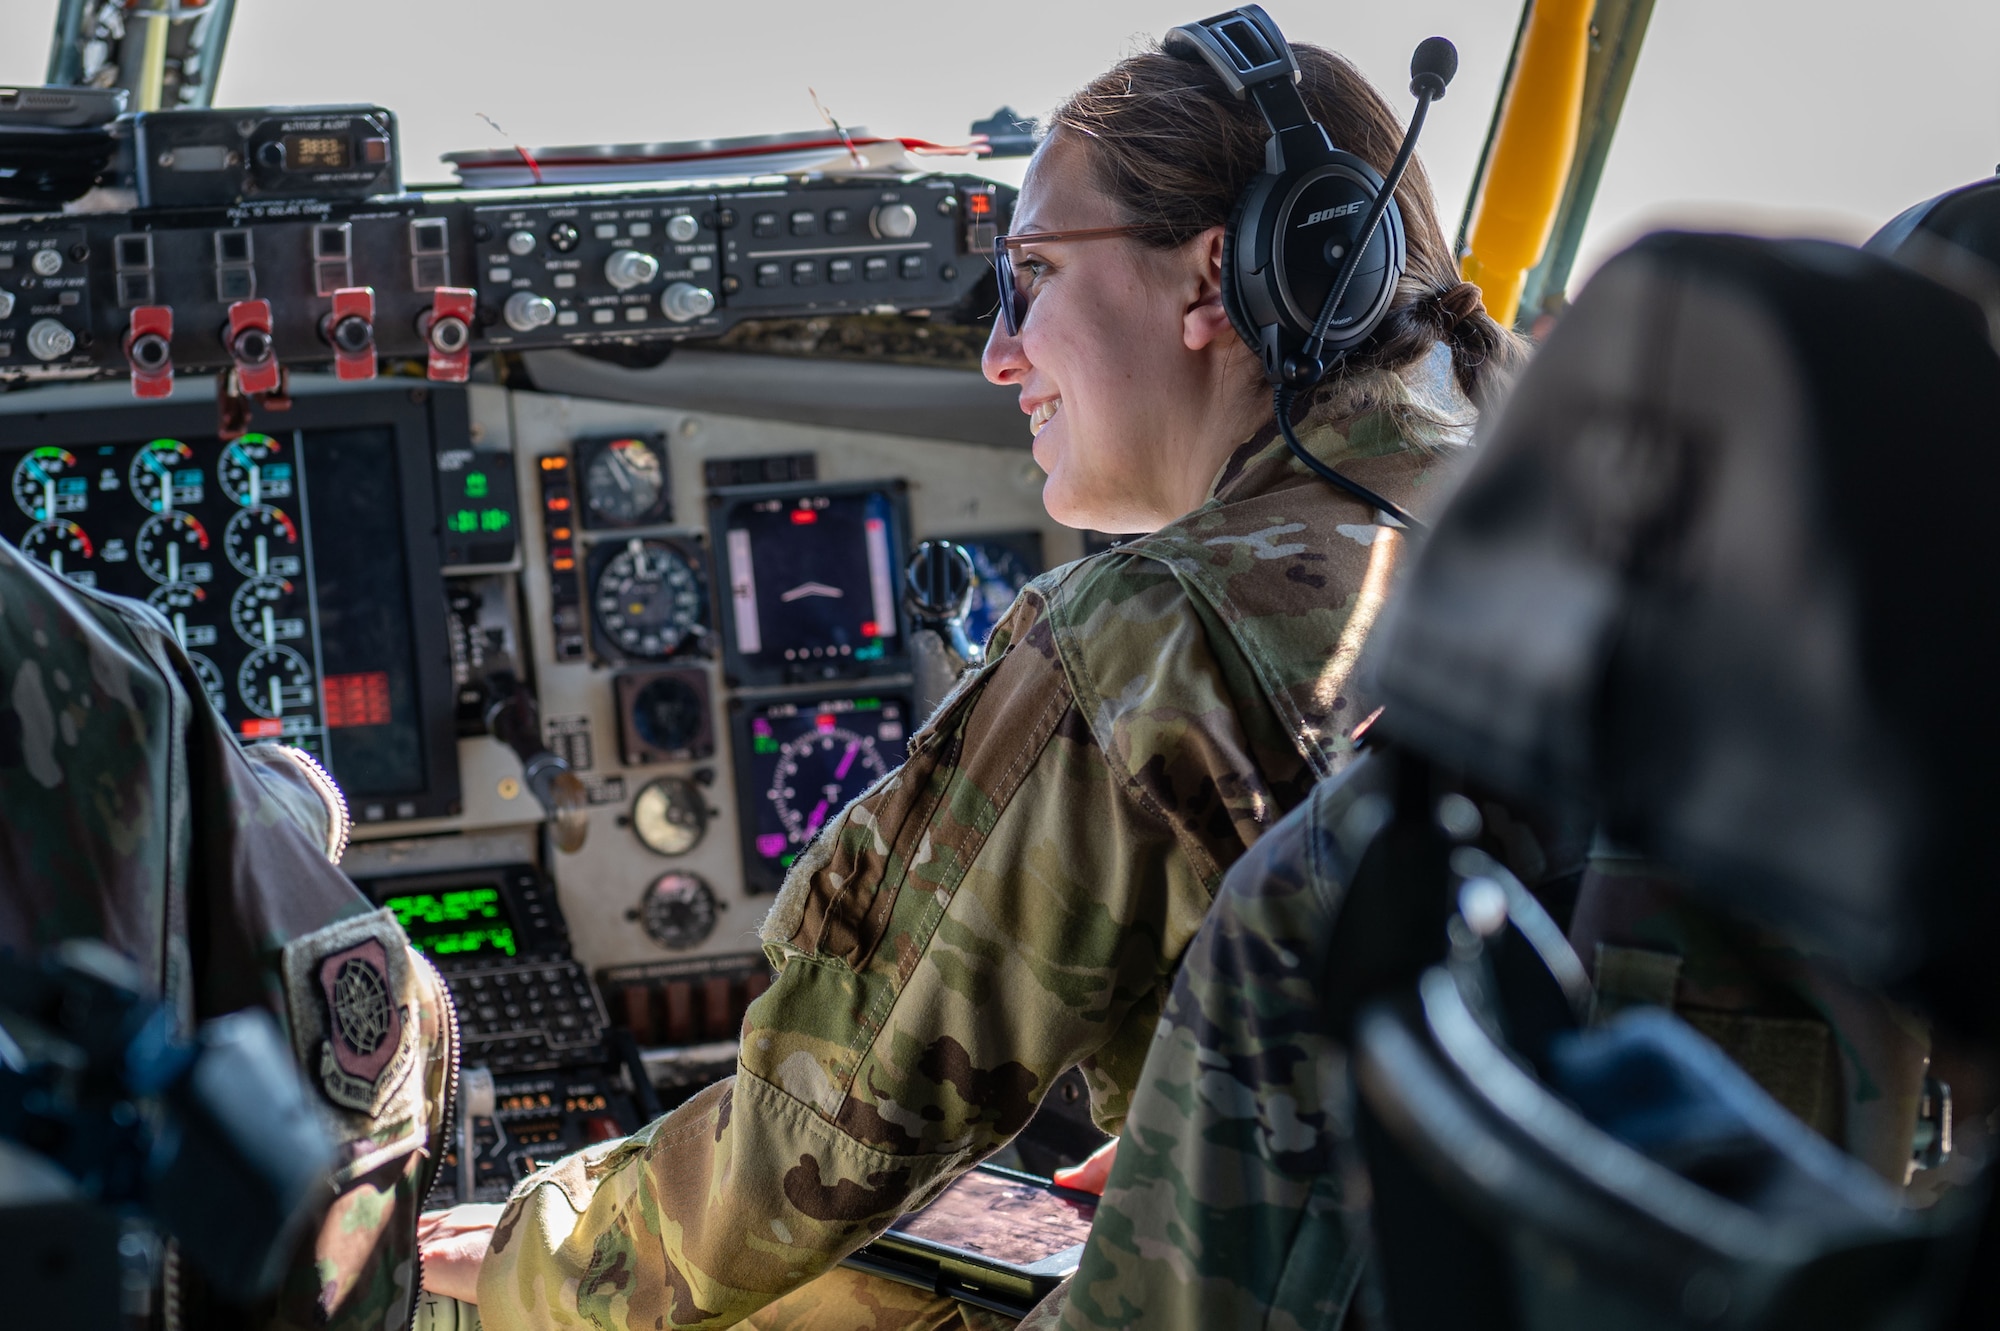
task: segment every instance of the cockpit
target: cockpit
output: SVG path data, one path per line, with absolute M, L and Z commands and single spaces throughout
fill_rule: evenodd
M 1383 1255 L 1284 1248 L 1291 1275 L 1341 1292 L 1256 1307 L 1401 1328 L 1846 1325 L 1814 1300 L 1814 1262 L 1863 1252 L 1884 1325 L 1978 1325 L 1977 1253 L 1992 1252 L 1987 1025 L 1939 888 L 1896 933 L 1888 865 L 1942 837 L 1897 802 L 1945 770 L 1905 712 L 1889 776 L 1838 784 L 1872 749 L 1838 711 L 1885 698 L 1875 656 L 1778 650 L 1679 662 L 1676 645 L 1730 636 L 1671 595 L 1724 585 L 1690 523 L 1752 559 L 1859 555 L 1777 500 L 1765 545 L 1716 496 L 1778 493 L 1772 472 L 1730 472 L 1700 416 L 1705 373 L 1803 456 L 1853 442 L 1771 385 L 1818 392 L 1806 273 L 1912 321 L 1964 316 L 1943 339 L 1982 374 L 2000 304 L 1991 187 L 1881 230 L 1909 205 L 1986 175 L 2000 145 L 1988 66 L 2000 19 L 1971 3 L 1833 22 L 1799 4 L 1738 15 L 1620 0 L 1206 18 L 1149 8 L 864 14 L 344 4 L 337 18 L 256 0 L 57 0 L 0 13 L 0 552 L 80 620 L 129 602 L 182 728 L 210 726 L 230 753 L 284 749 L 330 805 L 343 908 L 298 956 L 284 908 L 243 908 L 267 934 L 266 1005 L 299 1119 L 359 1113 L 379 1145 L 438 1041 L 405 1210 L 492 1209 L 595 1224 L 585 1173 L 765 1115 L 841 1135 L 839 1162 L 773 1136 L 782 1200 L 754 1202 L 757 1260 L 927 1291 L 963 1319 L 893 1325 L 1197 1325 L 1110 1301 L 1160 1249 L 1141 1189 L 1206 1218 L 1233 1197 L 1177 1139 L 1212 1130 L 1300 1193 L 1372 1174 L 1379 1212 L 1317 1192 L 1298 1214 L 1355 1211 Z M 234 1141 L 188 1070 L 256 1043 L 202 1042 L 205 905 L 165 908 L 160 960 L 63 953 L 25 851 L 0 868 L 0 962 L 0 1133 L 0 1270 L 85 1270 L 127 1292 L 61 1319 L 65 1279 L 21 1276 L 55 1327 L 239 1325 L 230 1295 L 175 1303 L 177 1259 L 223 1290 L 270 1298 L 280 1256 L 248 1252 L 229 1223 L 89 1170 L 46 1106 L 111 1039 L 145 1086 L 67 1105 L 64 1132 L 116 1101 L 122 1136 L 181 1114 Z M 1188 292 L 1177 365 L 1246 375 L 1225 450 L 1104 481 L 1077 462 L 1109 375 L 1039 330 L 1085 320 L 1084 239 L 1165 264 L 1207 233 L 1160 213 L 1062 210 L 1063 146 L 1129 134 L 1092 74 L 1151 56 L 1217 75 L 1269 153 Z M 767 1273 L 693 1236 L 634 1266 L 665 1300 L 595 1303 L 614 1242 L 569 1271 L 569 1295 L 500 1315 L 398 1266 L 393 1326 L 721 1324 Z M 87 712 L 42 706 L 41 619 L 12 629 L 6 764 L 42 785 Z M 1292 882 L 1285 853 L 1341 879 L 1318 964 L 1356 981 L 1285 989 L 1295 917 L 1223 885 Z M 1241 990 L 1243 1006 L 1312 1004 L 1296 1044 L 1235 1048 L 1229 1087 L 1167 1070 Z M 1800 575 L 1765 601 L 1769 634 L 1841 643 L 1880 589 Z M 1349 69 L 1394 118 L 1360 162 L 1312 87 Z M 920 1002 L 997 1042 L 1049 1040 L 1050 1075 L 898 1015 Z M 1277 1060 L 1347 1080 L 1310 1113 L 1242 1069 Z M 1665 314 L 1717 309 L 1714 342 L 1778 368 L 1746 386 Z M 1078 909 L 1056 886 L 1066 873 L 1172 884 Z M 1840 860 L 1801 849 L 1840 799 L 1868 824 Z M 216 762 L 190 750 L 146 779 L 183 802 Z M 659 1194 L 737 1187 L 726 1152 Z M 1847 503 L 1859 482 L 1782 453 L 1780 464 Z M 1418 1251 L 1435 1231 L 1477 1258 L 1450 1279 Z M 1560 1150 L 1581 1123 L 1647 1160 Z M 57 1194 L 97 1220 L 31 1237 Z M 1822 758 L 1759 766 L 1729 735 Z M 1744 708 L 1727 735 L 1677 688 Z M 1633 370 L 1641 337 L 1688 379 Z M 1789 834 L 1758 843 L 1737 821 L 1752 806 Z M 278 818 L 235 802 L 231 838 Z M 1237 1095 L 1240 1115 L 1161 1111 Z M 1030 801 L 1068 840 L 1022 832 Z

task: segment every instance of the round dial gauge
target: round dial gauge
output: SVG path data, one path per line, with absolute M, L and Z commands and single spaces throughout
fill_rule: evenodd
M 213 574 L 208 558 L 211 542 L 207 530 L 199 520 L 184 512 L 168 511 L 149 518 L 142 524 L 135 540 L 134 554 L 141 571 L 157 583 L 207 582 Z
M 265 434 L 248 433 L 225 447 L 217 466 L 217 480 L 230 501 L 242 507 L 254 507 L 271 499 L 289 497 L 292 491 L 291 468 L 279 441 Z
M 146 603 L 171 618 L 177 613 L 185 613 L 200 609 L 204 604 L 207 594 L 204 588 L 188 582 L 174 582 L 158 586 L 146 596 Z
M 240 585 L 230 600 L 230 619 L 232 627 L 245 642 L 258 648 L 307 637 L 307 628 L 295 585 L 286 579 L 254 578 Z
M 645 522 L 664 520 L 667 480 L 664 460 L 656 443 L 638 438 L 624 438 L 606 443 L 586 465 L 584 480 L 584 498 L 592 516 L 611 526 L 630 526 Z
M 12 492 L 18 507 L 31 518 L 39 522 L 49 521 L 66 512 L 82 511 L 87 505 L 87 481 L 78 474 L 79 464 L 75 456 L 62 448 L 45 446 L 32 450 L 17 463 L 12 474 Z
M 247 577 L 293 576 L 300 571 L 298 530 L 292 520 L 280 510 L 266 504 L 243 509 L 231 516 L 224 530 L 224 552 L 231 565 Z
M 277 719 L 287 712 L 298 712 L 310 709 L 315 701 L 311 668 L 303 656 L 288 646 L 259 646 L 244 661 L 237 671 L 237 691 L 250 712 L 267 719 Z
M 830 716 L 822 718 L 815 731 L 780 745 L 768 798 L 784 829 L 790 846 L 796 850 L 810 842 L 827 820 L 842 809 L 857 794 L 888 771 L 873 737 L 842 727 Z
M 634 803 L 631 820 L 635 834 L 647 848 L 663 856 L 676 856 L 692 851 L 705 832 L 707 808 L 699 790 L 691 781 L 676 777 L 664 777 L 650 783 L 640 791 Z
M 208 698 L 217 712 L 222 713 L 226 708 L 226 687 L 220 670 L 208 657 L 196 652 L 188 652 L 187 655 Z
M 624 542 L 599 570 L 592 591 L 598 625 L 610 644 L 625 655 L 643 658 L 662 658 L 680 647 L 699 628 L 705 597 L 700 574 L 686 552 L 663 541 L 634 539 Z
M 85 568 L 95 556 L 94 544 L 80 526 L 67 520 L 39 522 L 22 537 L 19 547 L 24 553 L 44 564 L 60 576 L 68 576 Z
M 164 438 L 151 441 L 136 453 L 128 469 L 128 479 L 132 495 L 149 511 L 160 515 L 171 509 L 202 502 L 202 477 L 194 462 L 192 448 L 184 442 Z
M 714 929 L 719 906 L 709 886 L 701 878 L 689 873 L 674 871 L 662 875 L 647 890 L 640 903 L 639 917 L 648 935 L 665 948 L 679 949 L 695 946 L 707 938 Z

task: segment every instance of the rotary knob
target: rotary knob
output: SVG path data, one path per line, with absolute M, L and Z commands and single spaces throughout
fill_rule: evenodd
M 672 321 L 682 323 L 693 321 L 712 313 L 716 304 L 714 293 L 708 289 L 685 282 L 677 282 L 670 285 L 663 294 L 661 303 L 663 313 Z
M 15 296 L 10 292 L 0 288 L 0 319 L 6 319 L 11 315 L 15 304 Z
M 684 243 L 694 240 L 699 232 L 699 222 L 694 216 L 687 214 L 680 214 L 669 219 L 666 224 L 666 232 L 669 238 L 675 242 Z
M 74 332 L 53 318 L 45 318 L 33 323 L 26 336 L 26 345 L 31 354 L 41 361 L 54 361 L 69 355 L 75 349 L 76 339 Z
M 961 617 L 968 611 L 976 583 L 976 570 L 970 553 L 961 546 L 946 541 L 926 540 L 917 546 L 905 570 L 905 579 L 909 605 L 922 619 L 943 620 Z
M 918 220 L 916 211 L 911 205 L 898 203 L 878 206 L 871 215 L 871 226 L 877 236 L 888 239 L 898 240 L 910 238 L 915 232 Z
M 605 277 L 613 287 L 622 291 L 646 284 L 654 279 L 659 271 L 659 261 L 651 255 L 633 249 L 619 249 L 610 256 L 605 265 Z
M 557 313 L 556 305 L 548 298 L 530 291 L 519 291 L 510 296 L 503 309 L 503 316 L 508 326 L 519 332 L 528 332 L 550 324 L 555 320 Z
M 57 249 L 45 248 L 35 252 L 30 261 L 30 266 L 35 273 L 43 277 L 53 277 L 59 273 L 63 265 L 63 257 Z
M 539 240 L 532 231 L 521 229 L 513 232 L 507 237 L 506 246 L 509 252 L 516 257 L 525 257 L 533 253 L 538 246 Z

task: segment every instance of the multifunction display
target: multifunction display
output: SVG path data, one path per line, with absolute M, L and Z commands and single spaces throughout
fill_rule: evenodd
M 0 534 L 75 584 L 144 601 L 165 617 L 213 705 L 243 741 L 281 740 L 320 755 L 356 800 L 425 788 L 426 777 L 410 608 L 405 527 L 395 432 L 387 427 L 248 433 L 232 441 L 191 433 L 91 442 L 45 443 L 0 453 L 11 494 L 0 508 Z
M 737 771 L 744 822 L 746 884 L 752 891 L 776 891 L 791 864 L 833 818 L 857 795 L 904 761 L 908 702 L 902 697 L 870 695 L 747 705 L 738 725 Z
M 758 487 L 716 492 L 713 529 L 719 567 L 728 584 L 724 617 L 730 673 L 742 683 L 785 683 L 893 673 L 906 666 L 899 588 L 906 521 L 902 482 L 797 489 Z

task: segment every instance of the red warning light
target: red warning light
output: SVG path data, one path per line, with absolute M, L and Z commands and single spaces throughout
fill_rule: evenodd
M 988 216 L 993 212 L 993 198 L 990 194 L 982 193 L 972 193 L 967 196 L 968 212 L 971 217 L 978 218 Z
M 821 732 L 831 731 L 835 726 L 836 722 L 833 714 L 816 714 L 815 719 L 816 729 Z
M 811 525 L 817 522 L 817 513 L 809 509 L 794 509 L 791 513 L 791 521 L 793 525 Z
M 860 634 L 865 638 L 872 639 L 880 637 L 879 626 L 875 621 L 864 621 L 860 626 Z
M 280 737 L 283 733 L 283 726 L 280 720 L 273 718 L 250 718 L 241 723 L 241 732 L 244 738 L 253 740 Z

